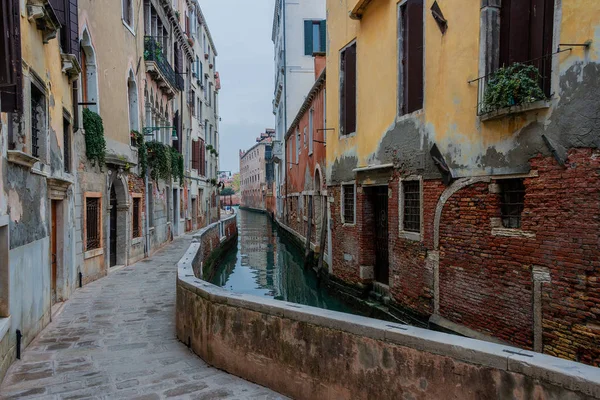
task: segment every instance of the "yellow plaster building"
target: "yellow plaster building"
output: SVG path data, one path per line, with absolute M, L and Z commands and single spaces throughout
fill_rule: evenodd
M 583 301 L 595 285 L 587 277 L 598 254 L 586 245 L 588 235 L 598 238 L 598 223 L 573 224 L 573 219 L 593 221 L 599 210 L 572 206 L 598 201 L 597 162 L 600 132 L 597 121 L 599 78 L 600 3 L 592 0 L 536 0 L 531 3 L 506 0 L 328 0 L 327 5 L 327 178 L 330 203 L 332 253 L 329 260 L 331 273 L 349 285 L 369 289 L 423 324 L 435 324 L 468 336 L 507 342 L 555 355 L 597 364 L 600 356 L 586 338 L 598 345 L 600 334 L 590 323 L 598 314 L 590 305 L 567 316 L 557 311 L 572 302 Z M 583 287 L 577 289 L 567 276 L 582 276 Z M 579 184 L 593 188 L 585 192 L 564 190 Z M 556 283 L 569 288 L 560 293 L 550 288 Z

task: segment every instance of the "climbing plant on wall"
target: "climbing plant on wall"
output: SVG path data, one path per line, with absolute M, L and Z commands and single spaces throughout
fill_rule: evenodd
M 83 127 L 85 132 L 86 154 L 87 158 L 91 161 L 93 165 L 97 164 L 101 167 L 105 164 L 106 146 L 106 142 L 104 136 L 104 131 L 102 118 L 96 113 L 88 109 L 83 109 Z
M 183 156 L 175 149 L 162 143 L 154 141 L 152 141 L 145 144 L 147 155 L 147 166 L 150 170 L 150 177 L 154 180 L 162 179 L 168 181 L 172 179 L 179 179 L 180 184 L 183 184 L 184 167 Z

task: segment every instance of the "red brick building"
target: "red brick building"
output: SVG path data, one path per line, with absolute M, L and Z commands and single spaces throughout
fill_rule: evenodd
M 319 243 L 323 213 L 326 202 L 325 191 L 325 182 L 323 173 L 325 165 L 326 150 L 325 143 L 325 121 L 324 108 L 326 73 L 324 56 L 316 55 L 315 59 L 315 82 L 285 136 L 286 166 L 286 175 L 283 194 L 284 202 L 283 224 L 292 229 L 304 243 L 310 226 L 311 230 L 311 244 L 316 247 Z

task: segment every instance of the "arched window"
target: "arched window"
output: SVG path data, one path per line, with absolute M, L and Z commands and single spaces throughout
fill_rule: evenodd
M 127 81 L 128 96 L 129 114 L 129 124 L 130 130 L 134 130 L 139 131 L 139 113 L 137 84 L 132 70 L 130 70 Z
M 94 104 L 88 104 L 87 107 L 92 111 L 99 113 L 98 83 L 96 59 L 95 51 L 93 47 L 89 32 L 86 27 L 83 32 L 81 42 L 82 86 L 82 101 L 85 103 L 96 103 Z

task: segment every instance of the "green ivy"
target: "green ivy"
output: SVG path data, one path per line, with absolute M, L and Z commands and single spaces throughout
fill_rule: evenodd
M 102 118 L 96 113 L 86 108 L 83 111 L 83 127 L 85 132 L 86 154 L 87 158 L 91 161 L 93 165 L 97 164 L 101 167 L 105 164 L 106 148 L 106 142 L 104 136 L 104 131 Z
M 175 149 L 162 143 L 154 141 L 146 143 L 147 155 L 147 168 L 150 168 L 150 176 L 154 181 L 161 179 L 169 181 L 173 178 L 175 179 L 179 179 L 180 184 L 183 184 L 184 169 L 183 156 Z
M 503 108 L 535 102 L 546 98 L 538 83 L 541 76 L 538 69 L 531 65 L 526 65 L 517 63 L 508 67 L 500 68 L 494 73 L 487 83 L 482 108 L 482 112 L 491 112 Z

